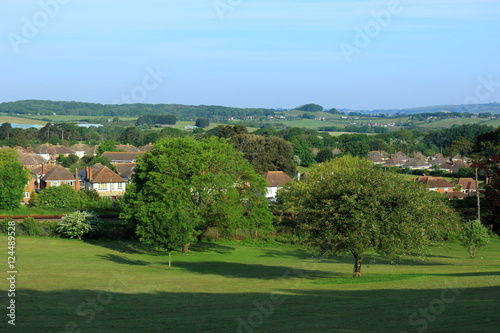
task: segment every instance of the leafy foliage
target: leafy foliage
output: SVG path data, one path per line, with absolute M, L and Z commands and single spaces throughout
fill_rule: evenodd
M 28 181 L 29 173 L 15 158 L 17 155 L 16 151 L 9 149 L 2 149 L 0 152 L 0 209 L 14 209 L 18 207 L 23 197 L 24 189 Z
M 200 128 L 205 128 L 209 127 L 209 119 L 207 118 L 198 118 L 195 123 L 195 127 L 196 126 Z
M 62 184 L 59 186 L 54 186 L 46 188 L 40 191 L 36 197 L 33 201 L 33 206 L 41 208 L 75 208 L 80 206 L 80 199 L 77 192 L 70 185 L 66 184 Z
M 478 220 L 471 220 L 466 222 L 462 225 L 461 232 L 459 236 L 460 242 L 461 240 L 461 245 L 468 249 L 470 258 L 474 257 L 477 250 L 478 249 L 487 245 L 490 243 L 490 237 L 487 228 L 481 224 Z
M 258 173 L 263 174 L 268 171 L 282 171 L 293 177 L 295 173 L 295 166 L 293 163 L 293 148 L 291 144 L 280 138 L 271 136 L 266 137 L 252 134 L 240 134 L 232 137 L 228 142 L 234 146 L 238 150 L 244 153 L 244 157 L 249 161 Z
M 197 234 L 209 227 L 230 228 L 253 228 L 271 229 L 272 217 L 265 198 L 266 181 L 254 171 L 248 161 L 244 159 L 242 154 L 220 139 L 214 137 L 198 141 L 191 138 L 163 139 L 139 161 L 135 170 L 134 183 L 129 186 L 125 195 L 121 217 L 136 226 L 136 230 L 142 241 L 170 250 L 187 242 L 192 242 Z
M 306 104 L 295 108 L 295 110 L 310 112 L 312 112 L 323 111 L 323 107 L 317 104 L 316 104 L 310 103 L 312 104 Z
M 307 232 L 305 246 L 324 256 L 349 253 L 355 257 L 354 276 L 360 276 L 362 254 L 371 247 L 381 255 L 391 257 L 403 254 L 423 254 L 426 246 L 444 239 L 452 228 L 456 215 L 443 201 L 437 200 L 417 182 L 409 182 L 392 173 L 386 173 L 374 167 L 370 161 L 346 155 L 312 168 L 306 179 L 300 182 L 291 183 L 278 192 L 278 196 L 285 209 L 296 216 L 301 228 Z
M 100 229 L 102 222 L 97 219 L 95 215 L 89 212 L 83 211 L 76 211 L 76 212 L 63 216 L 56 229 L 59 233 L 70 238 L 76 238 L 81 239 L 85 235 L 89 234 L 89 233 L 98 231 Z

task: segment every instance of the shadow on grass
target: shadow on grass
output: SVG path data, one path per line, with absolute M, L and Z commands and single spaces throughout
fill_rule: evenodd
M 458 273 L 454 273 L 434 274 L 431 273 L 426 275 L 439 276 L 459 277 L 474 277 L 493 276 L 500 276 L 500 271 L 490 271 L 488 272 L 474 272 Z
M 196 243 L 191 245 L 190 247 L 190 251 L 208 253 L 208 252 L 212 252 L 222 254 L 228 254 L 235 250 L 235 249 L 236 248 L 223 245 L 212 243 L 204 242 L 200 242 L 202 243 Z
M 161 283 L 151 292 L 131 292 L 140 281 L 134 281 L 133 277 L 111 278 L 114 283 L 114 289 L 104 288 L 97 290 L 64 289 L 53 291 L 44 291 L 20 289 L 16 293 L 16 330 L 23 333 L 42 332 L 89 332 L 98 333 L 121 332 L 153 332 L 157 333 L 176 332 L 318 332 L 348 332 L 352 333 L 369 332 L 498 332 L 500 321 L 496 305 L 500 296 L 500 287 L 480 287 L 454 290 L 446 289 L 420 289 L 326 290 L 322 289 L 304 290 L 299 286 L 283 284 L 283 293 L 250 292 L 244 293 L 159 291 Z M 0 324 L 2 328 L 7 326 L 6 320 Z M 165 290 L 172 286 L 165 282 Z
M 84 240 L 84 242 L 95 246 L 99 246 L 122 253 L 129 254 L 139 254 L 160 255 L 164 256 L 167 255 L 167 251 L 161 251 L 150 245 L 142 243 L 137 240 L 95 240 L 91 239 L 89 240 Z M 190 246 L 190 251 L 197 252 L 212 252 L 222 254 L 230 254 L 235 248 L 212 243 L 195 243 Z
M 165 252 L 157 250 L 152 246 L 133 240 L 95 240 L 84 240 L 85 243 L 90 244 L 95 246 L 99 246 L 122 253 L 129 254 L 138 254 L 161 255 L 165 255 Z
M 274 258 L 293 257 L 299 259 L 308 259 L 312 258 L 312 254 L 309 252 L 303 249 L 299 248 L 291 249 L 293 248 L 274 249 L 262 248 L 262 250 L 263 254 L 258 256 L 261 257 L 270 257 Z
M 391 259 L 384 257 L 376 255 L 368 254 L 363 255 L 363 265 L 381 264 L 384 265 L 398 265 L 421 266 L 443 266 L 450 265 L 446 263 L 434 262 L 427 260 L 418 259 L 418 257 L 410 258 L 397 258 Z M 354 264 L 354 260 L 353 256 L 346 255 L 344 256 L 331 257 L 325 258 L 320 258 L 321 262 L 339 263 L 350 264 Z
M 123 257 L 116 255 L 110 254 L 106 254 L 108 255 L 98 255 L 99 258 L 104 260 L 108 260 L 119 264 L 134 265 L 141 265 L 143 266 L 148 265 L 151 263 L 141 260 L 133 260 Z
M 175 263 L 175 267 L 182 268 L 194 273 L 216 275 L 233 278 L 266 279 L 286 279 L 296 277 L 303 278 L 332 277 L 341 275 L 340 273 L 336 273 L 307 269 L 286 267 L 284 266 L 272 266 L 256 264 L 248 264 L 233 262 L 209 261 L 204 262 L 181 262 Z M 314 262 L 308 265 L 313 266 Z

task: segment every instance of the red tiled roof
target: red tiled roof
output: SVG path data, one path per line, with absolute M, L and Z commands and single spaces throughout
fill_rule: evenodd
M 426 185 L 426 188 L 452 188 L 455 186 L 441 177 L 423 176 L 419 176 L 416 180 Z
M 98 169 L 93 171 L 92 178 L 90 181 L 92 183 L 113 183 L 126 182 L 124 179 L 107 167 L 106 166 L 102 166 L 102 167 Z
M 477 188 L 477 181 L 472 178 L 460 178 L 458 182 L 458 185 L 461 185 L 463 189 L 472 190 L 476 190 Z
M 75 180 L 75 175 L 74 175 L 69 171 L 63 167 L 58 165 L 57 165 L 52 168 L 49 168 L 41 179 L 45 181 L 69 180 Z

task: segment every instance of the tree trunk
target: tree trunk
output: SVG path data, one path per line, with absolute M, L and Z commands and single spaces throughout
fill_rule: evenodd
M 183 253 L 187 254 L 189 253 L 189 249 L 190 243 L 184 245 L 182 250 L 183 252 Z
M 169 251 L 168 254 L 168 268 L 170 271 L 171 267 L 171 251 Z
M 476 257 L 475 256 L 475 247 L 472 245 L 470 245 L 469 248 L 469 254 L 470 258 Z
M 353 253 L 352 253 L 354 257 L 355 261 L 353 272 L 353 277 L 361 277 L 362 256 L 362 254 L 354 253 Z

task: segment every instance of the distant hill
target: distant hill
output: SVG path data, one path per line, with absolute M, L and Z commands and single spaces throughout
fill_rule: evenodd
M 275 110 L 271 109 L 255 108 L 239 108 L 220 106 L 201 105 L 197 106 L 174 104 L 139 104 L 109 105 L 94 103 L 72 102 L 37 100 L 25 100 L 21 101 L 0 103 L 0 113 L 5 113 L 9 115 L 51 115 L 55 114 L 60 115 L 111 117 L 117 116 L 124 117 L 138 117 L 142 115 L 163 115 L 168 114 L 176 116 L 179 120 L 192 120 L 199 117 L 203 117 L 212 119 L 217 118 L 225 118 L 232 117 L 236 118 L 259 117 L 270 115 L 274 115 Z
M 200 117 L 210 119 L 215 122 L 222 119 L 226 120 L 231 117 L 237 119 L 257 118 L 275 115 L 275 112 L 287 112 L 283 110 L 260 108 L 239 108 L 223 106 L 204 105 L 158 104 L 139 104 L 109 105 L 93 103 L 38 100 L 23 100 L 21 101 L 0 103 L 0 112 L 10 116 L 21 115 L 60 115 L 110 117 L 138 117 L 142 115 L 173 115 L 179 120 L 194 120 Z M 405 109 L 386 109 L 364 110 L 339 109 L 340 112 L 356 112 L 360 114 L 374 115 L 378 114 L 393 115 L 399 114 L 404 115 L 410 115 L 426 113 L 449 112 L 487 113 L 500 114 L 500 103 L 483 104 L 431 106 Z
M 344 112 L 349 111 L 365 114 L 386 114 L 390 115 L 401 114 L 418 114 L 425 113 L 448 112 L 457 112 L 464 113 L 462 112 L 475 113 L 485 113 L 500 114 L 500 103 L 490 103 L 486 104 L 479 104 L 457 105 L 448 105 L 432 106 L 420 107 L 404 109 L 385 109 L 363 110 L 346 110 L 348 109 L 339 110 Z

